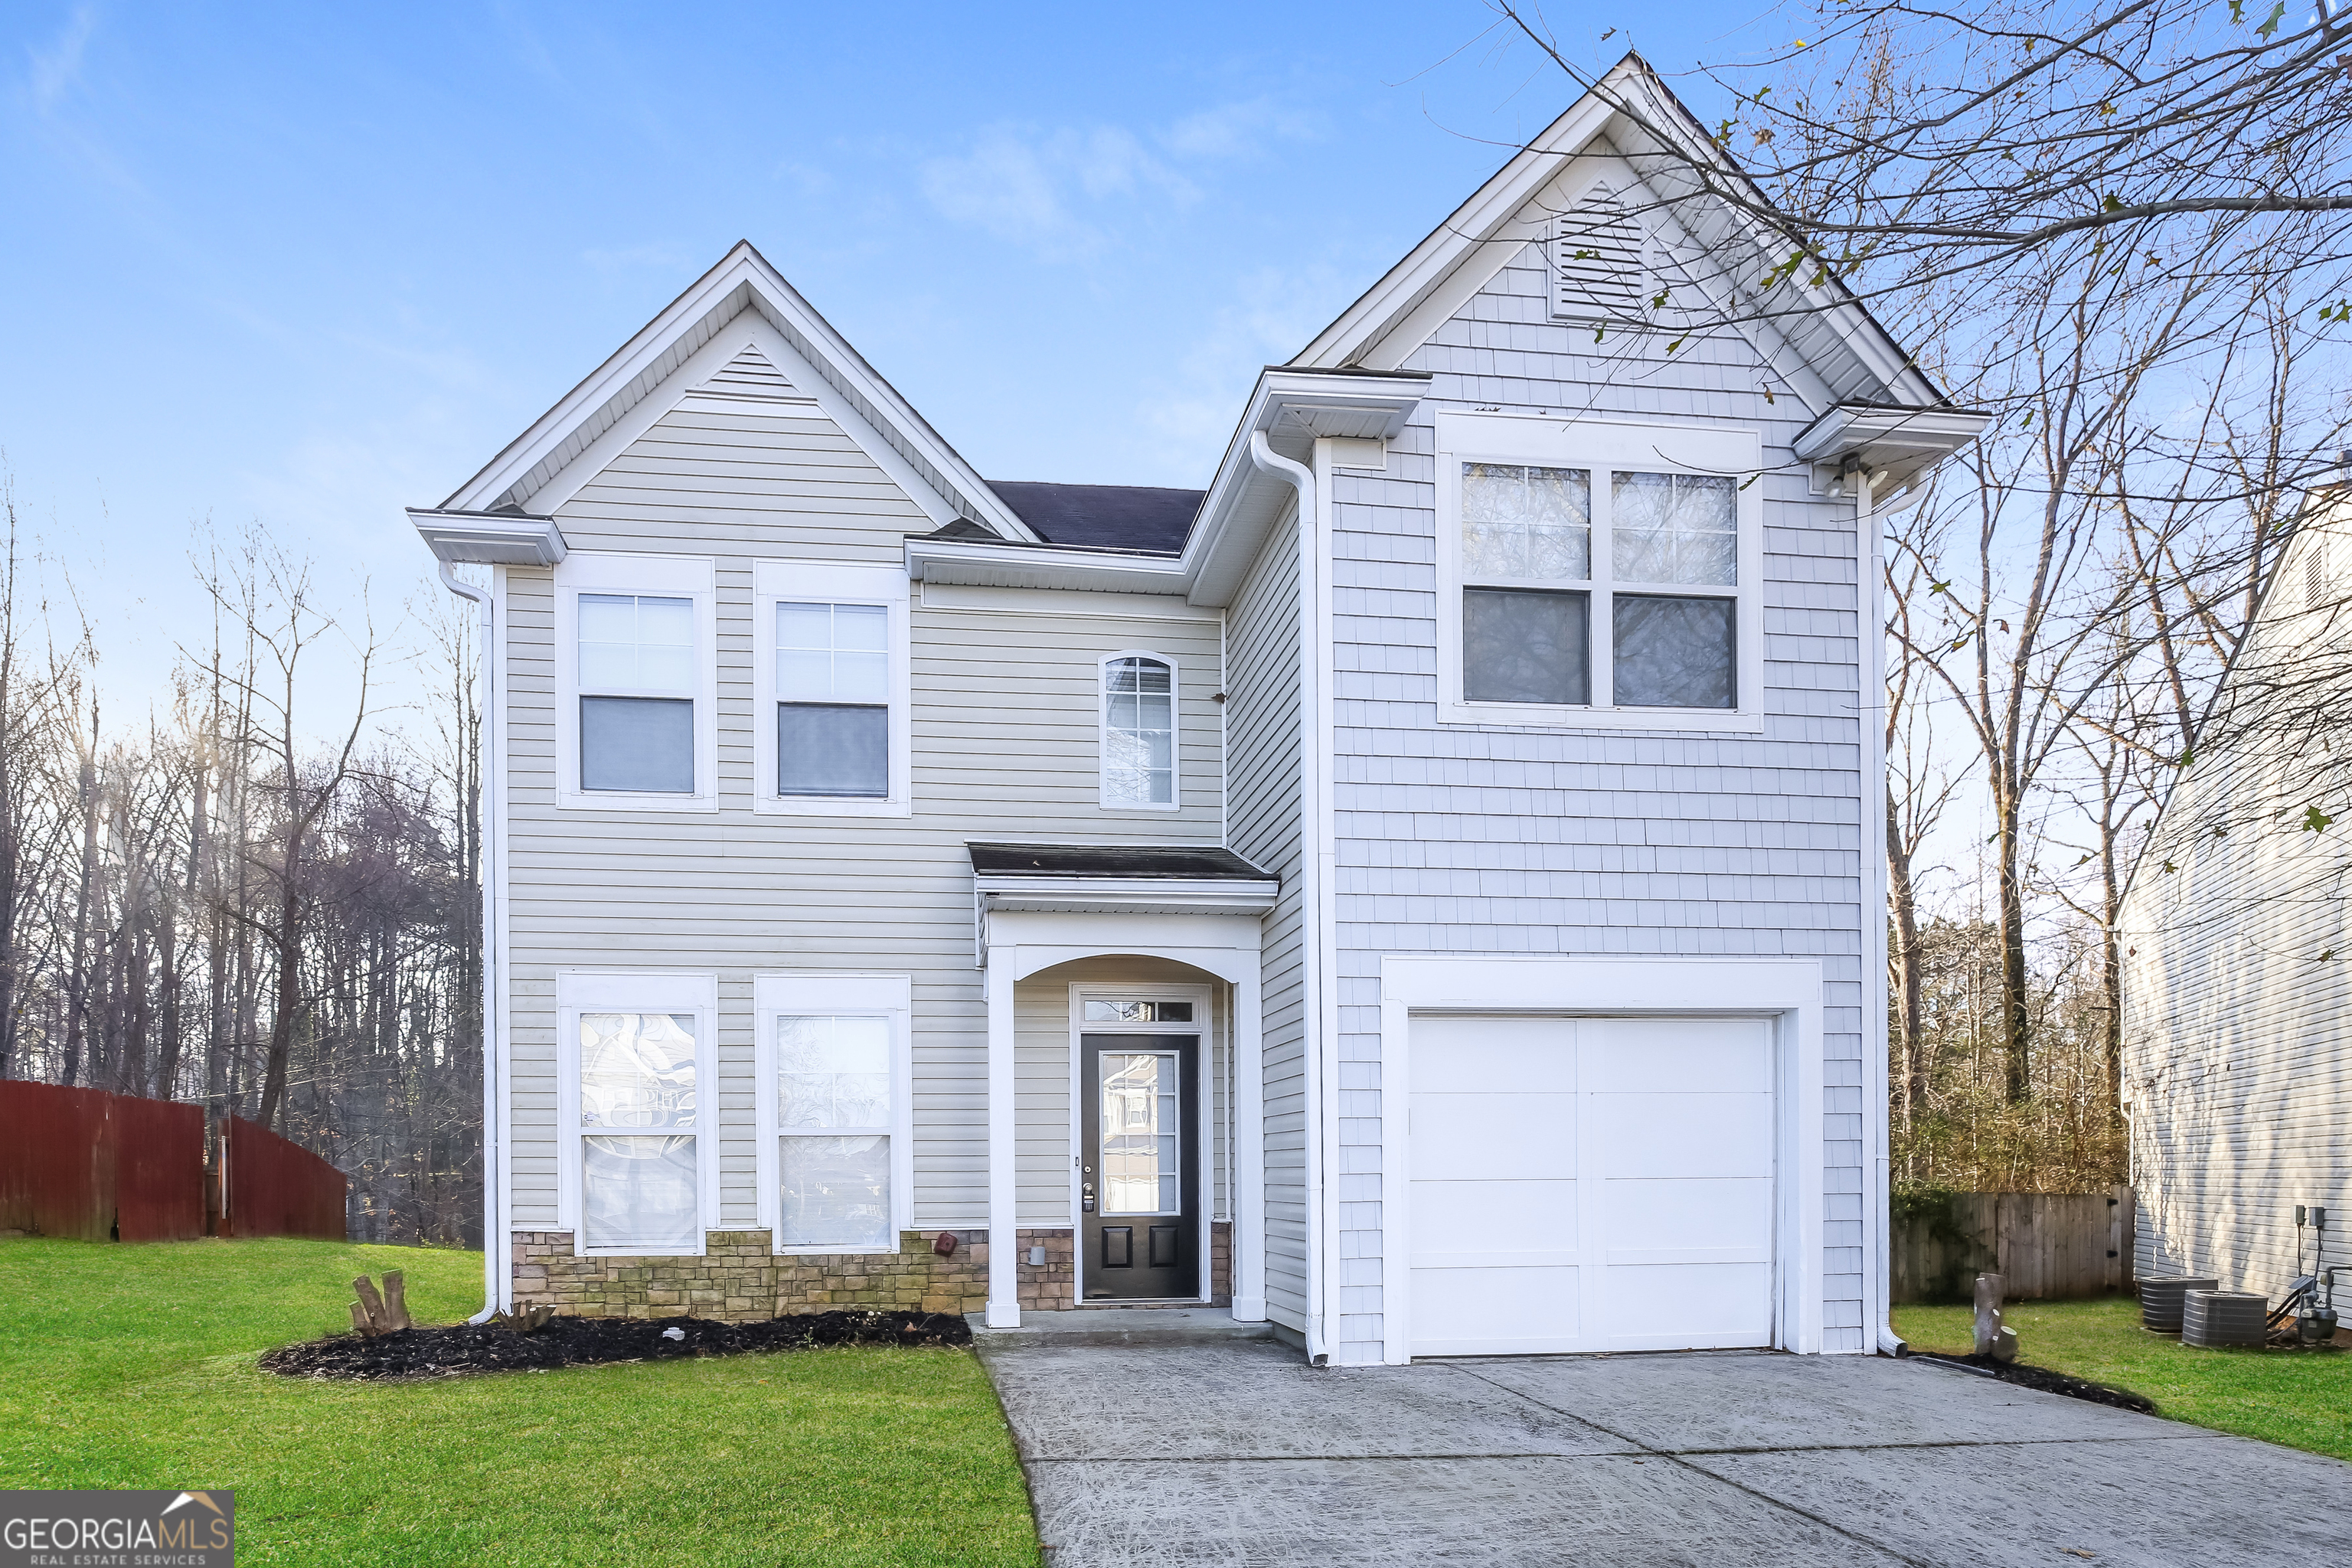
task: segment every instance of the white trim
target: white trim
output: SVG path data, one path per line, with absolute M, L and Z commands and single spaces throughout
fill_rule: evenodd
M 1382 1209 L 1383 1360 L 1396 1365 L 1411 1359 L 1410 1215 L 1411 1143 L 1407 1114 L 1412 1089 L 1411 1019 L 1417 1013 L 1526 1014 L 1570 1016 L 1763 1016 L 1777 1020 L 1775 1106 L 1780 1189 L 1775 1195 L 1775 1348 L 1803 1353 L 1821 1352 L 1824 1275 L 1822 1253 L 1824 980 L 1819 960 L 1789 958 L 1517 957 L 1387 954 L 1381 960 L 1382 1172 L 1387 1200 Z
M 563 970 L 556 975 L 557 1115 L 559 1185 L 559 1226 L 572 1233 L 574 1256 L 702 1256 L 708 1231 L 718 1227 L 720 1213 L 718 975 L 709 973 Z M 695 1138 L 699 1205 L 697 1243 L 689 1254 L 651 1249 L 587 1247 L 582 1234 L 580 1140 L 585 1135 L 579 1123 L 578 1015 L 590 1011 L 691 1013 L 696 1016 L 696 1118 L 691 1130 Z
M 1862 658 L 1858 716 L 1863 731 L 1863 855 L 1868 897 L 1864 906 L 1863 1106 L 1864 1181 L 1862 1225 L 1864 1268 L 1863 1339 L 1865 1353 L 1878 1350 L 1881 1335 L 1891 1332 L 1889 1090 L 1889 975 L 1884 943 L 1874 940 L 1890 908 L 1889 868 L 1886 857 L 1885 618 L 1882 599 L 1884 574 L 1874 511 L 1874 478 L 1867 471 L 1859 476 L 1855 506 L 1860 637 Z
M 715 559 L 708 557 L 573 551 L 552 570 L 555 588 L 557 808 L 578 811 L 711 812 L 719 809 Z M 578 598 L 583 593 L 642 594 L 690 597 L 694 602 L 696 652 L 694 793 L 686 794 L 583 790 L 580 782 Z
M 1264 1171 L 1261 1050 L 1241 1046 L 1262 1039 L 1262 919 L 1254 915 L 1095 914 L 992 911 L 983 920 L 982 950 L 988 1024 L 987 1101 L 990 1259 L 987 1322 L 990 1327 L 1018 1327 L 1016 1088 L 1016 983 L 1054 965 L 1082 959 L 1123 955 L 1151 956 L 1190 965 L 1232 985 L 1237 1072 L 1235 1120 L 1238 1159 L 1234 1221 L 1234 1318 L 1245 1321 L 1264 1321 Z
M 1120 1033 L 1191 1035 L 1196 1043 L 1192 1089 L 1195 1098 L 1194 1125 L 1185 1130 L 1200 1152 L 1194 1203 L 1199 1289 L 1193 1298 L 1168 1298 L 1205 1303 L 1213 1298 L 1213 1237 L 1215 1152 L 1214 1095 L 1210 1089 L 1215 1049 L 1216 988 L 1195 983 L 1156 983 L 1072 982 L 1067 995 L 1071 1172 L 1068 1208 L 1073 1233 L 1073 1304 L 1084 1303 L 1087 1253 L 1079 1181 L 1084 1154 L 1084 1115 L 1081 1037 L 1086 1034 Z M 1082 1018 L 1083 1002 L 1087 999 L 1190 1000 L 1195 1004 L 1195 1021 L 1189 1025 L 1153 1023 L 1087 1023 Z
M 1197 609 L 1177 595 L 999 586 L 925 580 L 919 600 L 923 608 L 959 612 L 1176 620 L 1201 626 L 1222 624 L 1222 611 Z
M 1166 813 L 1181 810 L 1182 799 L 1181 662 L 1173 655 L 1148 648 L 1123 648 L 1103 654 L 1097 659 L 1096 699 L 1097 716 L 1097 809 L 1116 813 Z M 1114 801 L 1108 797 L 1106 771 L 1102 763 L 1108 751 L 1110 693 L 1108 687 L 1108 673 L 1113 661 L 1132 658 L 1159 664 L 1168 671 L 1171 755 L 1171 798 L 1166 802 Z
M 1761 444 L 1754 430 L 1443 410 L 1435 419 L 1439 723 L 1455 725 L 1759 733 L 1764 727 L 1762 548 Z M 1574 467 L 1591 474 L 1591 579 L 1576 591 L 1587 595 L 1591 704 L 1583 706 L 1465 700 L 1462 610 L 1465 574 L 1460 561 L 1460 469 L 1467 462 Z M 1640 471 L 1731 476 L 1745 481 L 1738 492 L 1738 584 L 1732 587 L 1642 585 L 1628 592 L 1733 600 L 1735 606 L 1735 678 L 1738 705 L 1732 710 L 1618 707 L 1608 700 L 1612 673 L 1611 471 L 1639 467 Z M 1507 588 L 1502 579 L 1479 581 Z
M 800 392 L 814 397 L 894 477 L 937 523 L 970 514 L 1005 539 L 1035 542 L 1036 535 L 996 497 L 969 465 L 748 242 L 740 242 L 442 504 L 445 509 L 480 510 L 497 506 L 509 489 L 530 486 L 517 500 L 536 501 L 573 475 L 602 446 L 593 442 L 553 477 L 530 487 L 530 476 L 556 458 L 580 427 L 611 405 L 625 402 L 629 416 L 663 386 L 688 390 L 711 374 L 699 350 L 650 387 L 645 384 L 678 343 L 740 300 L 735 311 L 719 321 L 712 340 L 726 344 L 723 363 L 748 344 L 758 344 Z
M 769 559 L 753 562 L 753 751 L 752 810 L 764 815 L 811 816 L 904 816 L 911 815 L 911 623 L 908 578 L 899 566 Z M 784 796 L 776 793 L 777 771 L 775 605 L 791 599 L 885 606 L 887 612 L 890 671 L 889 727 L 889 794 L 887 798 Z
M 756 973 L 753 982 L 758 1209 L 760 1227 L 770 1230 L 774 1253 L 790 1256 L 839 1256 L 897 1253 L 901 1235 L 913 1228 L 913 1079 L 911 1061 L 911 974 L 796 971 Z M 781 1131 L 777 1120 L 776 1019 L 785 1014 L 881 1016 L 889 1019 L 891 1033 L 891 1239 L 887 1248 L 855 1248 L 830 1245 L 788 1246 L 781 1236 Z

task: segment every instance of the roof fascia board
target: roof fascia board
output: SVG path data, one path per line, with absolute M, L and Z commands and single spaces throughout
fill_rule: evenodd
M 977 541 L 929 539 L 913 535 L 905 542 L 905 559 L 910 577 L 917 581 L 982 586 L 1043 587 L 1181 596 L 1190 579 L 1181 558 L 1142 558 L 1121 552 L 1048 548 L 1013 547 Z
M 1367 347 L 1392 338 L 1399 323 L 1446 279 L 1471 249 L 1496 243 L 1495 232 L 1514 219 L 1605 126 L 1613 110 L 1596 95 L 1588 93 L 1517 154 L 1289 363 L 1299 369 L 1330 369 L 1358 363 Z M 1525 241 L 1507 241 L 1510 255 Z M 1370 368 L 1394 369 L 1392 363 Z
M 569 438 L 715 312 L 726 310 L 730 293 L 742 288 L 749 305 L 792 347 L 808 377 L 801 389 L 818 398 L 846 429 L 863 429 L 899 457 L 899 469 L 925 474 L 918 486 L 900 481 L 921 505 L 921 491 L 932 491 L 953 515 L 969 516 L 1006 538 L 1037 543 L 1037 536 L 996 498 L 979 476 L 748 242 L 741 242 L 442 504 L 448 510 L 487 510 L 562 447 Z M 740 310 L 727 311 L 720 329 L 731 325 Z M 537 501 L 551 482 L 535 487 L 531 499 Z M 567 477 L 587 454 L 564 466 Z M 868 450 L 888 471 L 880 450 Z M 840 418 L 844 410 L 856 414 L 855 422 Z
M 1264 369 L 1208 490 L 1184 553 L 1192 605 L 1223 606 L 1246 576 L 1267 534 L 1297 498 L 1289 484 L 1259 470 L 1250 456 L 1250 437 L 1262 431 L 1284 456 L 1299 458 L 1313 442 L 1285 427 L 1285 414 L 1320 406 L 1342 409 L 1384 409 L 1389 414 L 1386 435 L 1393 437 L 1429 391 L 1431 378 L 1422 372 L 1390 374 L 1337 374 L 1293 365 Z

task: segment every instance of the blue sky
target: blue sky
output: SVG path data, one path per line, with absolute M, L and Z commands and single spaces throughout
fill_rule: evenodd
M 352 605 L 361 579 L 387 621 L 431 581 L 399 508 L 439 500 L 719 257 L 747 237 L 989 478 L 1184 484 L 1206 479 L 1257 365 L 1287 357 L 1571 98 L 1563 78 L 1475 1 L 1189 7 L 413 5 L 392 8 L 15 2 L 0 13 L 1 449 L 26 529 L 74 581 L 99 628 L 112 700 L 140 707 L 163 689 L 174 644 L 203 626 L 203 597 L 186 563 L 192 524 L 258 522 L 318 562 L 330 600 Z M 1564 50 L 1599 67 L 1632 42 L 1668 73 L 1779 39 L 1789 25 L 1759 2 L 1652 10 L 1609 0 L 1549 12 Z

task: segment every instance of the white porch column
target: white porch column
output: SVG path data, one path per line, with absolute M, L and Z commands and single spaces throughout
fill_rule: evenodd
M 1234 1155 L 1232 1312 L 1237 1321 L 1265 1321 L 1265 1123 L 1263 1101 L 1263 1029 L 1260 977 L 1255 962 L 1233 984 L 1234 1022 L 1232 1046 L 1235 1064 L 1233 1138 Z
M 1015 1147 L 1015 1043 L 1014 978 L 1019 972 L 1018 949 L 990 944 L 984 982 L 987 1003 L 987 1147 L 989 1206 L 989 1292 L 984 1321 L 992 1329 L 1019 1326 Z

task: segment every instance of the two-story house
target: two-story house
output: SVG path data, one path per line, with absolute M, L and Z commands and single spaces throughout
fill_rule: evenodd
M 588 1311 L 741 1316 L 867 1301 L 1020 1315 L 1136 1300 L 1225 1305 L 1337 1363 L 1461 1353 L 1776 1345 L 1804 1352 L 1874 1350 L 1886 1307 L 1876 506 L 1972 437 L 1981 420 L 1953 407 L 1836 281 L 1780 266 L 1785 241 L 1679 174 L 1659 139 L 1718 156 L 1648 68 L 1630 57 L 1250 395 L 1205 491 L 985 480 L 752 247 L 740 245 L 439 507 L 411 517 L 443 562 L 487 563 L 490 647 L 492 1298 Z

